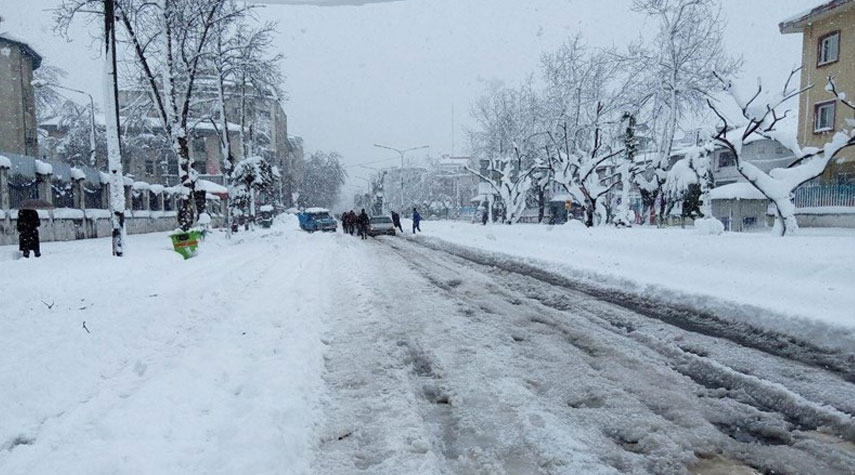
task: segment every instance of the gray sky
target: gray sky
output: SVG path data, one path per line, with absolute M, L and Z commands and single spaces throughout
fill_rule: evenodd
M 370 0 L 272 0 L 291 4 L 318 1 L 330 4 L 369 3 L 361 6 L 320 7 L 301 5 L 268 5 L 261 16 L 280 21 L 280 49 L 286 57 L 289 133 L 303 136 L 308 150 L 338 150 L 345 158 L 351 179 L 344 194 L 351 195 L 372 172 L 356 164 L 392 159 L 372 166 L 379 167 L 396 165 L 396 154 L 371 147 L 375 142 L 401 148 L 430 144 L 432 155 L 452 152 L 452 105 L 455 109 L 456 153 L 465 153 L 470 104 L 492 81 L 512 85 L 536 71 L 541 53 L 552 50 L 579 30 L 591 46 L 622 45 L 642 35 L 650 35 L 656 25 L 629 10 L 630 0 L 407 0 L 374 3 Z M 780 35 L 777 22 L 817 4 L 820 0 L 722 0 L 728 22 L 726 43 L 732 54 L 745 57 L 744 76 L 752 81 L 759 76 L 778 84 L 800 60 L 801 35 Z M 30 42 L 48 61 L 69 71 L 68 86 L 82 88 L 99 97 L 101 64 L 89 38 L 98 32 L 99 25 L 78 24 L 71 44 L 53 36 L 50 10 L 58 0 L 2 0 L 3 29 Z

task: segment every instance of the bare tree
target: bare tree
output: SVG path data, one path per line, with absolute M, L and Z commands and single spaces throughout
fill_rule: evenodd
M 786 133 L 779 125 L 788 115 L 787 103 L 813 87 L 812 83 L 801 89 L 790 86 L 799 69 L 793 70 L 781 91 L 767 91 L 760 82 L 753 92 L 746 95 L 739 92 L 732 82 L 720 77 L 725 90 L 741 110 L 741 117 L 734 119 L 728 118 L 721 107 L 710 100 L 708 104 L 723 123 L 714 140 L 735 155 L 739 173 L 775 205 L 776 219 L 774 231 L 781 236 L 794 233 L 798 228 L 793 200 L 794 190 L 803 184 L 822 175 L 834 158 L 844 149 L 855 145 L 855 119 L 846 119 L 848 129 L 833 131 L 832 139 L 820 148 L 809 147 L 801 148 L 796 137 Z M 745 159 L 742 152 L 745 144 L 757 136 L 777 141 L 792 151 L 796 159 L 788 168 L 776 168 L 767 173 Z M 845 93 L 838 92 L 834 77 L 828 77 L 825 89 L 837 103 L 855 112 L 855 102 L 846 99 Z
M 658 20 L 659 30 L 653 48 L 648 48 L 638 44 L 631 46 L 628 52 L 619 58 L 628 64 L 646 64 L 646 79 L 637 100 L 639 110 L 646 110 L 648 118 L 647 122 L 654 135 L 656 143 L 655 158 L 648 164 L 652 173 L 637 175 L 637 184 L 648 197 L 648 203 L 652 203 L 664 185 L 680 120 L 698 111 L 717 85 L 714 71 L 729 78 L 741 68 L 741 59 L 730 58 L 724 49 L 723 34 L 726 23 L 716 0 L 633 0 L 633 9 Z M 656 211 L 661 215 L 664 208 L 664 199 L 663 208 Z

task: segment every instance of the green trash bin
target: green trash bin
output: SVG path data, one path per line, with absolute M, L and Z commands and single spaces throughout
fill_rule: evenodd
M 174 250 L 182 256 L 186 260 L 195 257 L 199 242 L 202 237 L 202 231 L 190 231 L 188 232 L 184 232 L 172 234 L 170 236 L 172 240 Z

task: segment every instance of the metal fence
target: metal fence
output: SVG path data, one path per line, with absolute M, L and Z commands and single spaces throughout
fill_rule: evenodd
M 10 205 L 11 209 L 17 209 L 24 200 L 38 198 L 38 184 L 36 180 L 20 179 L 14 179 L 16 178 L 21 178 L 13 175 L 9 181 L 8 185 L 9 189 Z
M 84 185 L 83 189 L 84 193 L 84 201 L 86 209 L 99 209 L 103 208 L 103 188 L 99 187 L 94 189 L 92 189 Z
M 51 185 L 53 196 L 53 203 L 56 208 L 74 208 L 75 206 L 73 192 L 73 187 L 70 183 L 58 181 L 54 181 Z
M 795 192 L 794 202 L 797 208 L 838 207 L 855 207 L 855 185 L 810 185 L 799 187 Z

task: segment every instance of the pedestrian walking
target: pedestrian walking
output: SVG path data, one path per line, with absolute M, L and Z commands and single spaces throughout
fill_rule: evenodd
M 413 208 L 413 213 L 412 217 L 413 223 L 413 234 L 416 234 L 416 231 L 421 232 L 420 226 L 420 222 L 422 219 L 421 215 L 419 213 L 416 208 Z
M 489 215 L 489 214 L 487 209 L 483 209 L 482 216 L 482 225 L 486 225 L 488 223 Z
M 363 240 L 367 239 L 367 235 L 370 219 L 365 210 L 366 209 L 362 209 L 358 219 L 359 230 L 359 234 Z
M 37 211 L 33 209 L 21 209 L 18 214 L 17 227 L 19 235 L 19 248 L 22 253 L 24 258 L 29 258 L 30 252 L 34 252 L 35 257 L 41 257 L 39 233 L 38 229 L 40 225 L 40 219 Z
M 400 215 L 394 211 L 392 211 L 391 214 L 393 225 L 396 228 L 402 233 L 404 232 L 401 222 L 400 217 Z
M 346 234 L 350 234 L 350 230 L 351 222 L 350 213 L 351 212 L 347 211 L 343 213 L 342 218 L 342 224 L 343 232 Z

